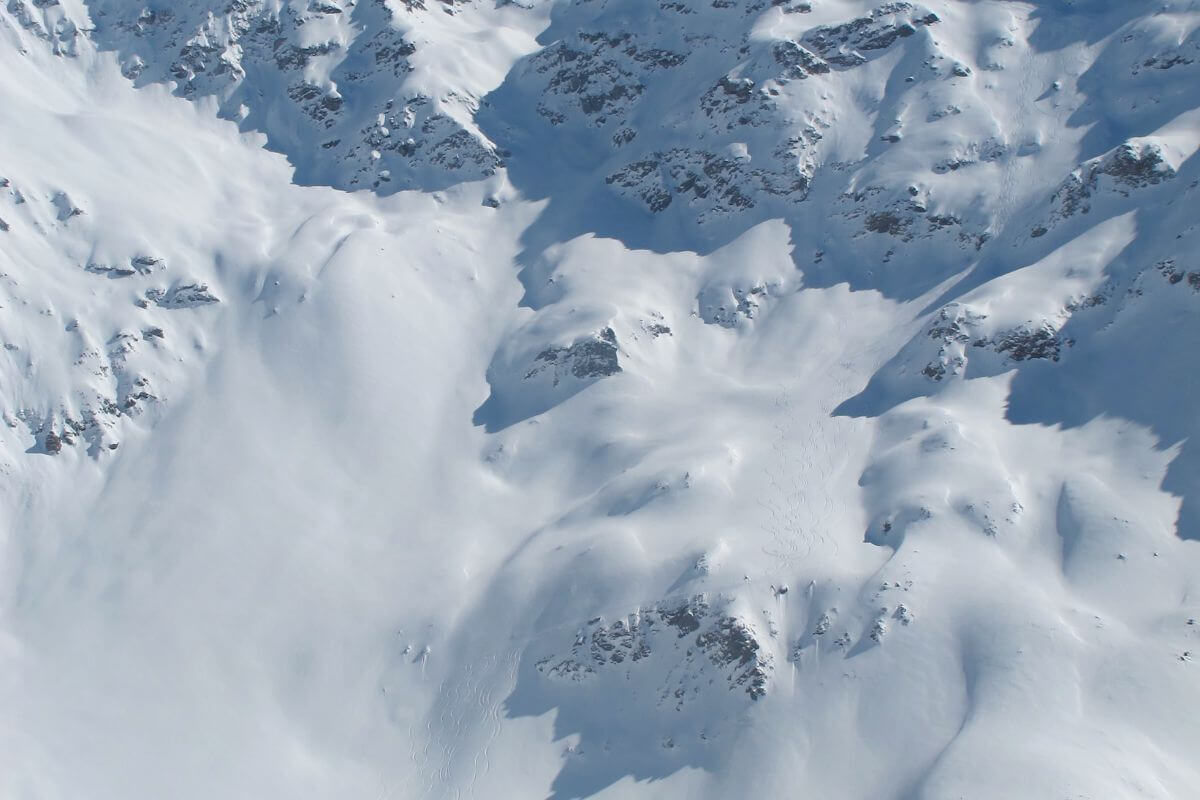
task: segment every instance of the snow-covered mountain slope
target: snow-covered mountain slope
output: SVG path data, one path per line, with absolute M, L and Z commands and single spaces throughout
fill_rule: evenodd
M 0 797 L 726 798 L 741 795 L 846 798 L 1192 798 L 1200 781 L 1200 416 L 1197 412 L 1200 318 L 1200 1 L 537 0 L 533 2 L 8 0 L 0 10 Z

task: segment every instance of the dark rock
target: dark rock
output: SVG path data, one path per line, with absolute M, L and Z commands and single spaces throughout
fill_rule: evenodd
M 673 335 L 670 327 L 659 323 L 650 323 L 643 326 L 645 330 L 655 338 L 657 338 L 664 335 L 669 336 Z
M 709 152 L 687 148 L 677 148 L 669 151 L 652 153 L 653 158 L 633 162 L 609 175 L 605 182 L 627 194 L 639 198 L 653 214 L 665 210 L 675 197 L 689 197 L 689 204 L 701 207 L 701 222 L 707 214 L 738 213 L 755 207 L 757 203 L 752 193 L 757 192 L 799 203 L 806 197 L 812 175 L 812 166 L 806 163 L 801 170 L 782 168 L 778 171 L 750 167 L 743 161 Z
M 275 61 L 280 70 L 300 70 L 307 66 L 310 61 L 316 57 L 329 54 L 341 48 L 337 42 L 326 42 L 305 47 L 290 45 L 280 49 L 276 54 Z
M 595 379 L 610 376 L 621 372 L 618 357 L 618 350 L 615 332 L 608 326 L 592 337 L 581 339 L 569 346 L 547 348 L 536 355 L 534 366 L 527 371 L 524 378 L 529 379 L 548 369 L 553 373 L 553 384 L 557 385 L 566 373 L 579 380 Z
M 882 211 L 870 214 L 867 218 L 864 226 L 867 231 L 896 236 L 905 236 L 912 221 L 891 211 Z
M 140 273 L 145 275 L 151 273 L 155 268 L 163 267 L 163 259 L 154 256 L 144 255 L 140 255 L 131 259 L 130 263 L 132 267 Z
M 838 25 L 818 27 L 804 35 L 803 41 L 809 49 L 830 64 L 843 68 L 852 68 L 865 63 L 869 58 L 862 53 L 874 55 L 887 49 L 901 39 L 913 36 L 919 27 L 926 27 L 940 21 L 934 13 L 917 11 L 910 2 L 893 2 L 884 4 L 867 15 Z
M 753 700 L 758 700 L 765 695 L 768 673 L 760 656 L 760 647 L 756 639 L 745 623 L 735 617 L 727 616 L 719 619 L 714 627 L 698 635 L 695 645 L 707 654 L 714 665 L 725 667 L 734 666 L 741 669 L 731 681 L 734 686 L 743 686 Z
M 1006 354 L 1012 361 L 1023 361 L 1033 359 L 1043 359 L 1059 361 L 1063 344 L 1071 345 L 1070 340 L 1062 340 L 1055 329 L 1046 324 L 1033 329 L 1021 328 L 1002 333 L 989 342 L 985 341 L 976 342 L 974 346 L 986 346 L 991 343 L 997 352 Z
M 1090 210 L 1091 199 L 1100 188 L 1102 179 L 1107 178 L 1113 191 L 1126 198 L 1132 190 L 1146 188 L 1175 177 L 1175 170 L 1163 160 L 1161 148 L 1153 143 L 1125 143 L 1104 156 L 1085 163 L 1072 174 L 1057 191 L 1051 201 L 1059 204 L 1054 214 L 1055 218 L 1069 218 L 1077 212 L 1087 214 Z
M 206 284 L 202 283 L 191 283 L 178 286 L 168 291 L 160 289 L 151 289 L 146 291 L 145 298 L 163 308 L 173 309 L 206 305 L 220 302 L 218 298 L 210 292 Z
M 673 609 L 664 609 L 660 611 L 661 618 L 670 626 L 678 630 L 680 638 L 684 637 L 700 628 L 700 622 L 707 610 L 707 604 L 699 605 L 692 603 L 687 603 Z
M 730 690 L 741 688 L 753 701 L 765 696 L 772 668 L 771 657 L 763 651 L 751 626 L 737 616 L 714 612 L 704 594 L 683 601 L 667 602 L 637 609 L 634 613 L 608 624 L 600 617 L 593 618 L 576 634 L 570 654 L 566 657 L 548 656 L 536 663 L 537 670 L 546 676 L 578 682 L 589 679 L 603 670 L 615 667 L 625 671 L 637 663 L 643 669 L 657 652 L 659 669 L 665 669 L 668 684 L 660 689 L 663 697 L 671 697 L 677 709 L 681 709 L 687 697 L 695 695 L 699 689 L 714 682 L 712 677 L 705 678 L 704 673 L 714 668 L 723 676 Z M 663 653 L 670 654 L 671 660 L 663 663 Z M 692 682 L 690 689 L 684 681 Z
M 791 79 L 803 79 L 813 75 L 830 73 L 831 69 L 829 64 L 806 48 L 794 41 L 786 40 L 773 45 L 772 54 L 775 60 L 784 70 L 783 77 Z

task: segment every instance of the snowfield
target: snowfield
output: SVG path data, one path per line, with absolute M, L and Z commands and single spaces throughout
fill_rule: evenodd
M 0 798 L 19 800 L 177 798 L 712 798 L 1189 800 L 1200 786 L 1200 37 L 1198 0 L 772 0 L 8 0 L 0 14 Z

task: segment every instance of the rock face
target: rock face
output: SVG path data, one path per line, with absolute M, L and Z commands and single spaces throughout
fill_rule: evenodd
M 919 29 L 939 22 L 938 16 L 927 9 L 907 2 L 893 2 L 883 4 L 866 15 L 840 24 L 815 28 L 804 35 L 803 43 L 809 51 L 816 54 L 827 64 L 837 68 L 847 69 L 859 66 L 890 48 L 902 39 L 913 36 Z
M 185 283 L 174 287 L 168 290 L 158 289 L 147 290 L 145 294 L 146 299 L 163 308 L 173 309 L 194 307 L 218 303 L 219 299 L 209 291 L 208 285 L 202 283 Z
M 664 211 L 677 197 L 696 210 L 701 222 L 722 215 L 735 214 L 755 207 L 760 193 L 797 201 L 803 201 L 810 177 L 786 172 L 747 168 L 742 162 L 705 151 L 681 148 L 665 152 L 653 152 L 648 159 L 629 164 L 606 177 L 605 181 L 623 194 L 637 199 L 652 213 Z
M 483 424 L 491 430 L 499 430 L 523 419 L 542 414 L 599 381 L 619 374 L 623 371 L 620 362 L 617 335 L 612 326 L 605 326 L 594 332 L 577 335 L 570 344 L 545 346 L 544 332 L 535 324 L 532 330 L 519 331 L 500 348 L 487 374 L 492 394 L 476 414 L 476 422 Z
M 769 287 L 759 284 L 748 288 L 736 287 L 716 287 L 701 293 L 698 298 L 699 316 L 705 323 L 718 325 L 725 328 L 736 328 L 754 319 L 762 304 L 770 295 Z
M 946 57 L 928 35 L 941 18 L 925 5 L 891 1 L 836 23 L 811 24 L 812 6 L 805 3 L 712 3 L 693 0 L 655 5 L 625 0 L 556 5 L 564 34 L 516 63 L 505 83 L 525 100 L 545 129 L 525 132 L 609 151 L 588 181 L 610 189 L 655 214 L 666 213 L 717 225 L 724 219 L 798 213 L 824 160 L 823 133 L 835 120 L 829 93 L 844 84 L 842 74 L 866 68 L 885 55 L 903 49 L 940 76 Z M 478 40 L 477 30 L 496 25 L 536 26 L 539 4 L 428 4 L 365 0 L 355 3 L 268 2 L 255 0 L 146 9 L 113 0 L 92 0 L 93 40 L 120 55 L 126 74 L 140 84 L 169 81 L 184 98 L 215 97 L 224 115 L 268 136 L 268 145 L 291 158 L 301 182 L 388 192 L 413 188 L 436 189 L 493 176 L 507 152 L 492 139 L 506 130 L 492 125 L 485 134 L 476 118 L 493 86 L 452 84 L 443 72 L 454 48 Z M 778 13 L 783 21 L 773 39 L 753 33 L 760 21 Z M 956 169 L 995 150 L 972 156 L 970 143 L 963 155 L 947 160 L 942 169 Z M 960 213 L 930 213 L 933 228 L 941 218 L 965 222 Z M 651 120 L 666 135 L 638 137 Z M 977 225 L 966 224 L 964 238 L 978 241 Z M 627 21 L 617 30 L 610 25 L 614 15 Z
M 941 381 L 948 375 L 959 375 L 964 372 L 973 349 L 984 349 L 1004 356 L 1007 362 L 1019 362 L 1034 359 L 1058 362 L 1065 347 L 1069 347 L 1075 342 L 1060 335 L 1060 329 L 1072 311 L 1064 308 L 1062 317 L 1053 321 L 1027 322 L 1015 327 L 988 333 L 987 316 L 971 308 L 956 304 L 940 310 L 927 332 L 928 337 L 938 343 L 938 356 L 925 365 L 921 371 L 930 380 Z
M 1063 341 L 1060 337 L 1057 330 L 1048 324 L 1044 323 L 1038 327 L 1017 329 L 1004 332 L 990 342 L 997 352 L 1014 361 L 1022 361 L 1030 359 L 1046 359 L 1058 362 L 1064 344 L 1068 346 L 1073 343 L 1069 340 Z
M 1034 231 L 1034 237 L 1042 236 L 1047 230 L 1078 214 L 1089 214 L 1096 196 L 1113 195 L 1128 199 L 1133 192 L 1173 179 L 1177 170 L 1165 159 L 1162 146 L 1153 141 L 1127 142 L 1106 154 L 1083 164 L 1067 178 L 1052 198 L 1053 209 L 1048 226 L 1038 226 Z
M 562 378 L 568 375 L 580 380 L 597 379 L 620 373 L 616 335 L 611 327 L 606 327 L 593 336 L 581 339 L 569 346 L 548 348 L 535 355 L 534 364 L 523 376 L 527 380 L 544 373 L 551 375 L 552 385 L 557 386 Z
M 286 154 L 297 168 L 299 180 L 350 189 L 365 188 L 383 192 L 477 179 L 493 174 L 501 160 L 495 148 L 471 121 L 479 100 L 467 90 L 430 95 L 413 59 L 419 41 L 448 27 L 469 36 L 471 24 L 492 24 L 488 14 L 472 7 L 467 25 L 455 25 L 436 7 L 371 0 L 345 3 L 269 2 L 254 0 L 148 8 L 121 2 L 93 1 L 96 41 L 120 53 L 126 75 L 140 84 L 171 80 L 177 93 L 188 98 L 216 97 L 225 115 L 267 135 L 269 146 Z M 261 92 L 262 85 L 278 86 L 279 91 Z
M 830 73 L 858 68 L 880 55 L 922 38 L 921 33 L 939 20 L 932 12 L 908 3 L 886 3 L 865 16 L 834 25 L 804 24 L 811 8 L 805 4 L 708 3 L 691 0 L 658 7 L 622 0 L 599 4 L 567 4 L 562 29 L 575 32 L 527 59 L 508 81 L 558 138 L 611 152 L 598 176 L 614 191 L 655 214 L 669 213 L 705 224 L 775 211 L 792 214 L 808 194 L 818 164 L 823 133 L 832 120 L 826 92 L 841 79 Z M 774 37 L 765 39 L 753 33 L 755 24 L 777 12 L 785 16 Z M 623 15 L 631 21 L 617 35 L 605 27 L 611 14 Z M 651 122 L 663 133 L 652 137 L 638 135 Z M 698 85 L 695 75 L 714 76 Z
M 537 671 L 549 679 L 584 683 L 606 671 L 651 671 L 660 682 L 656 690 L 660 706 L 665 704 L 680 710 L 690 702 L 703 702 L 707 684 L 718 678 L 731 692 L 742 692 L 752 701 L 765 697 L 773 669 L 772 658 L 760 642 L 754 626 L 743 618 L 725 611 L 727 600 L 714 606 L 706 596 L 698 595 L 683 601 L 667 601 L 640 608 L 623 618 L 610 622 L 601 617 L 591 619 L 578 633 L 568 654 L 545 656 L 536 663 Z

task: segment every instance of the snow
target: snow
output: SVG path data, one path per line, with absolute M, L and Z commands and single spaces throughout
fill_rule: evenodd
M 20 798 L 501 797 L 1189 798 L 1200 783 L 1200 550 L 1200 419 L 1195 412 L 1200 286 L 1196 239 L 1200 3 L 1190 2 L 742 2 L 238 2 L 144 5 L 115 0 L 13 1 L 0 10 L 0 797 Z

